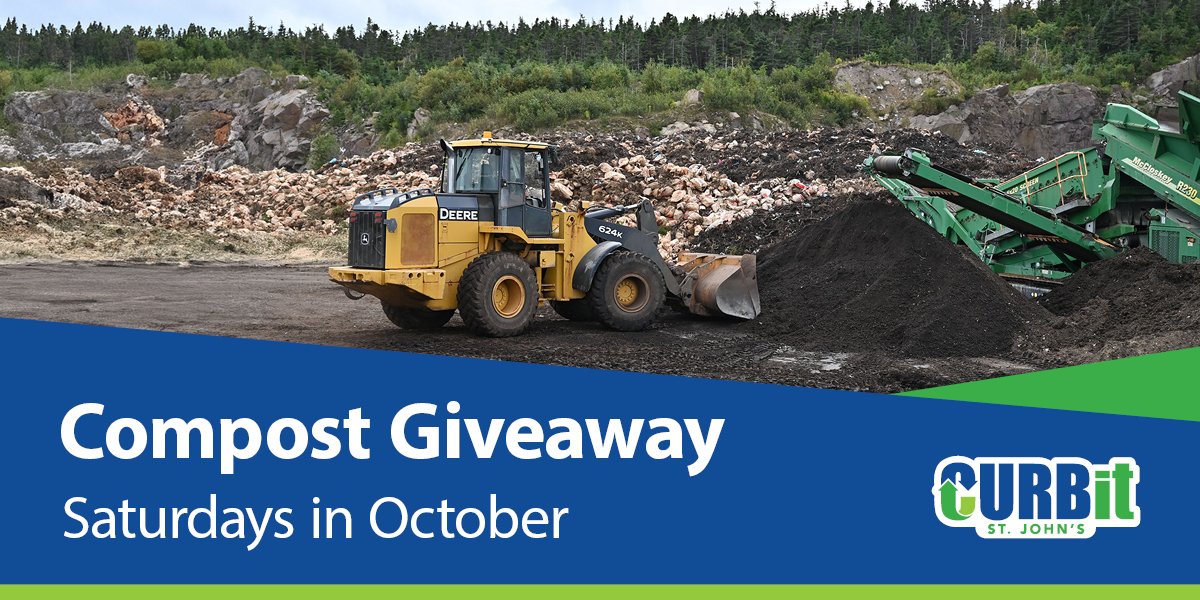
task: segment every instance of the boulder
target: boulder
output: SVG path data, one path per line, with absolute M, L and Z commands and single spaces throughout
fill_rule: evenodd
M 342 156 L 360 156 L 370 154 L 372 149 L 379 140 L 379 136 L 368 128 L 364 130 L 351 129 L 339 133 L 337 137 L 342 150 Z
M 307 86 L 310 80 L 307 76 L 295 74 L 285 76 L 283 88 L 288 89 L 295 89 Z
M 427 108 L 418 108 L 414 111 L 413 118 L 407 128 L 406 134 L 409 139 L 415 139 L 422 128 L 431 122 L 432 118 L 432 114 Z
M 217 152 L 209 155 L 205 163 L 206 169 L 210 171 L 219 171 L 237 165 L 244 165 L 249 163 L 250 161 L 246 146 L 241 140 L 236 140 L 226 146 Z
M 666 136 L 679 134 L 687 131 L 691 129 L 691 127 L 687 122 L 678 121 L 665 126 L 661 130 L 661 135 Z
M 23 168 L 18 167 L 14 168 L 0 168 L 0 201 L 7 200 L 24 200 L 46 205 L 50 205 L 54 197 L 54 193 L 32 182 L 32 175 Z
M 682 106 L 692 106 L 701 104 L 703 99 L 703 91 L 694 88 L 687 90 L 681 103 Z
M 21 156 L 21 153 L 17 147 L 17 140 L 7 136 L 0 136 L 0 161 L 5 162 L 18 160 Z
M 958 106 L 954 106 L 939 115 L 914 117 L 909 123 L 914 128 L 940 132 L 958 141 L 965 143 L 971 139 L 971 134 L 962 110 Z

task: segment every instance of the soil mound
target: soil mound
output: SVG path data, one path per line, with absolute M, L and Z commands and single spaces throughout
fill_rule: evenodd
M 781 207 L 771 211 L 756 211 L 750 215 L 702 232 L 692 243 L 692 247 L 699 252 L 734 254 L 756 253 L 771 244 L 791 237 L 813 224 L 829 217 L 848 205 L 863 201 L 877 200 L 877 195 L 865 192 L 856 192 L 844 197 L 812 198 L 805 202 Z
M 1200 265 L 1182 265 L 1170 263 L 1148 248 L 1139 247 L 1110 259 L 1090 264 L 1042 299 L 1041 304 L 1054 314 L 1065 317 L 1070 321 L 1068 329 L 1075 337 L 1117 341 L 1140 336 L 1179 332 L 1200 332 Z
M 1009 177 L 1024 171 L 1034 164 L 1011 149 L 988 146 L 969 147 L 941 133 L 910 129 L 876 131 L 870 128 L 820 129 L 758 133 L 737 130 L 716 138 L 694 138 L 665 147 L 663 152 L 678 164 L 700 163 L 714 166 L 734 181 L 746 183 L 778 178 L 800 177 L 827 180 L 862 177 L 861 166 L 865 158 L 878 153 L 900 153 L 909 148 L 922 149 L 940 165 L 976 177 Z
M 961 251 L 902 208 L 881 194 L 865 198 L 765 249 L 759 256 L 759 283 L 764 311 L 757 326 L 795 346 L 828 350 L 863 351 L 881 350 L 912 356 L 979 356 L 1003 354 L 1010 350 L 1016 337 L 1030 323 L 1048 318 L 1045 311 L 1016 292 L 976 258 Z

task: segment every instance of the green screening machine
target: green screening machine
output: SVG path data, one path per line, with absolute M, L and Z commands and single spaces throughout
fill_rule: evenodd
M 1177 123 L 1159 121 L 1127 105 L 1109 104 L 1102 120 L 1094 124 L 1093 137 L 1100 146 L 1064 154 L 1006 181 L 973 178 L 938 166 L 920 150 L 910 149 L 901 154 L 872 157 L 865 162 L 864 169 L 919 218 L 952 241 L 965 246 L 998 273 L 1032 296 L 1042 293 L 1089 262 L 1105 259 L 1143 244 L 1175 264 L 1200 261 L 1200 99 L 1180 91 Z

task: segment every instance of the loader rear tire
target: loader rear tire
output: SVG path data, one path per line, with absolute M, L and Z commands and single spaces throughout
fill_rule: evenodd
M 381 302 L 384 313 L 391 322 L 402 329 L 411 330 L 436 330 L 445 325 L 454 315 L 455 310 L 433 310 L 422 308 L 411 308 L 395 306 Z
M 589 322 L 596 321 L 596 317 L 595 313 L 587 299 L 582 299 L 567 301 L 551 301 L 551 305 L 555 312 L 564 318 L 574 322 Z
M 522 334 L 531 323 L 537 308 L 537 278 L 531 266 L 515 254 L 508 252 L 496 252 L 481 256 L 470 263 L 465 270 L 459 286 L 458 297 L 459 311 L 466 326 L 474 333 L 490 337 L 506 337 Z
M 665 284 L 657 266 L 644 255 L 624 250 L 618 250 L 609 255 L 598 269 L 587 297 L 597 320 L 611 328 L 623 331 L 638 331 L 646 329 L 655 321 L 665 301 Z

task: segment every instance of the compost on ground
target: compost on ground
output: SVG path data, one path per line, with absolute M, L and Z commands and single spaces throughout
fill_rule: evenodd
M 1173 264 L 1146 247 L 1139 247 L 1107 260 L 1089 264 L 1071 277 L 1062 285 L 1042 299 L 1042 305 L 1055 314 L 1065 318 L 1064 337 L 1080 338 L 1066 341 L 1102 340 L 1111 341 L 1175 332 L 1193 332 L 1200 336 L 1200 265 Z
M 757 330 L 796 347 L 835 351 L 886 351 L 912 356 L 982 356 L 1008 353 L 1016 336 L 1034 322 L 1049 317 L 1044 310 L 1018 293 L 976 259 L 955 246 L 903 208 L 879 194 L 855 202 L 826 219 L 803 228 L 795 234 L 764 249 L 759 256 L 758 270 L 763 312 Z

